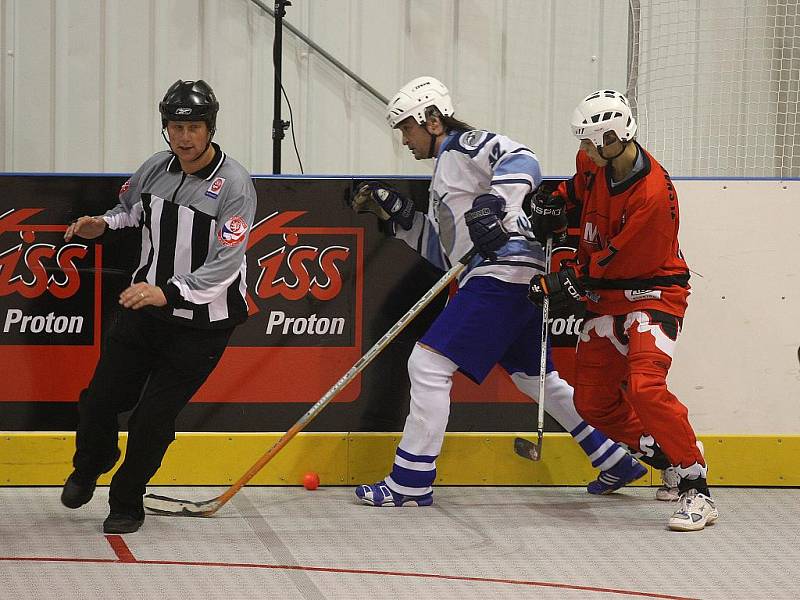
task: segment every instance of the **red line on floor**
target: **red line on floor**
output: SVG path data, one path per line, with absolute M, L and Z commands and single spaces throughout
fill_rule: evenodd
M 150 560 L 136 560 L 120 536 L 108 535 L 109 543 L 114 544 L 110 538 L 117 538 L 129 557 L 126 561 L 118 552 L 119 560 L 66 558 L 22 557 L 0 557 L 0 561 L 49 562 L 104 563 L 126 562 L 144 565 L 243 568 L 321 572 L 349 574 L 376 575 L 430 579 L 438 579 L 482 583 L 494 583 L 521 586 L 552 588 L 601 593 L 611 593 L 636 597 L 669 600 L 700 600 L 698 598 L 617 589 L 559 583 L 524 580 L 477 577 L 422 573 L 402 572 L 304 566 L 298 565 L 277 565 L 250 563 L 238 563 Z
M 117 556 L 119 562 L 128 563 L 133 563 L 138 562 L 120 535 L 104 535 Z

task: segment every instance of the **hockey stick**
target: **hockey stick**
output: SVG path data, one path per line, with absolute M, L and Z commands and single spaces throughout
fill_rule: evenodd
M 519 437 L 515 438 L 514 445 L 515 452 L 520 456 L 535 461 L 541 460 L 543 439 L 544 419 L 545 393 L 546 363 L 549 328 L 549 299 L 547 295 L 543 298 L 541 339 L 538 405 L 537 440 L 536 444 L 526 439 Z M 551 234 L 547 239 L 545 249 L 545 274 L 549 274 L 552 257 L 553 238 Z
M 292 438 L 309 424 L 335 396 L 367 366 L 428 304 L 458 276 L 477 252 L 473 249 L 466 254 L 387 331 L 306 413 L 263 455 L 233 484 L 220 496 L 204 502 L 196 502 L 152 494 L 147 494 L 144 498 L 144 506 L 153 513 L 171 516 L 211 517 L 258 473 Z

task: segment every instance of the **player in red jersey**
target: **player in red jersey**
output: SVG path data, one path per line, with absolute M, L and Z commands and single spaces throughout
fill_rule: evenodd
M 685 531 L 700 530 L 719 517 L 708 490 L 706 463 L 689 421 L 687 408 L 667 389 L 666 379 L 687 304 L 689 271 L 678 244 L 679 214 L 677 194 L 666 170 L 634 140 L 636 124 L 625 96 L 613 90 L 599 90 L 583 100 L 572 115 L 572 132 L 581 142 L 576 161 L 578 172 L 551 195 L 539 195 L 533 199 L 532 223 L 538 239 L 566 232 L 566 211 L 572 207 L 580 210 L 580 240 L 576 254 L 555 273 L 533 277 L 529 297 L 539 305 L 547 295 L 553 317 L 584 307 L 587 312 L 577 346 L 575 405 L 586 421 L 609 436 L 624 443 L 651 466 L 675 474 L 681 503 L 669 522 L 670 529 Z

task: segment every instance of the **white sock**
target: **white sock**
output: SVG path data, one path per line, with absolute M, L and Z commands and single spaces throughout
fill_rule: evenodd
M 440 452 L 449 417 L 452 376 L 458 366 L 446 357 L 416 344 L 409 358 L 408 369 L 411 386 L 410 412 L 406 420 L 402 438 L 397 449 L 392 474 L 385 479 L 391 489 L 402 494 L 416 496 L 430 492 L 436 476 L 435 460 Z

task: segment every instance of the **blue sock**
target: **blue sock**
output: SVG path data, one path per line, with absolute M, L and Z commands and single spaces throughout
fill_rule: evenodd
M 604 471 L 610 468 L 627 455 L 627 453 L 623 447 L 609 439 L 601 432 L 595 429 L 584 420 L 570 432 L 575 439 L 589 458 L 594 467 Z

